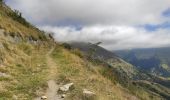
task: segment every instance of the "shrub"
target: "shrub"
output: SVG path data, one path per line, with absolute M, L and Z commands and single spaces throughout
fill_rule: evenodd
M 67 43 L 63 43 L 62 46 L 66 49 L 71 50 L 72 49 L 71 45 Z
M 10 12 L 9 11 L 8 16 L 12 17 L 13 20 L 15 20 L 24 25 L 27 27 L 31 26 L 30 25 L 22 16 L 22 13 L 17 10 L 14 10 L 14 12 Z
M 81 58 L 85 57 L 84 56 L 83 54 L 80 50 L 76 49 L 72 49 L 74 50 L 70 51 Z

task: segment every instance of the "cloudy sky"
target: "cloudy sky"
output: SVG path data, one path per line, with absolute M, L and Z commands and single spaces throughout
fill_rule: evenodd
M 21 11 L 26 19 L 31 22 L 35 25 L 44 30 L 49 32 L 53 32 L 54 36 L 57 41 L 65 42 L 70 41 L 93 42 L 103 42 L 102 46 L 108 49 L 112 50 L 123 49 L 142 48 L 159 47 L 170 46 L 170 0 L 6 0 L 6 3 L 12 7 L 13 9 L 17 9 Z

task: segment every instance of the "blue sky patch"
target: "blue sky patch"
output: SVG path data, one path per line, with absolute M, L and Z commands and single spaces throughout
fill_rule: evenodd
M 164 17 L 170 17 L 170 8 L 169 8 L 165 10 L 162 14 Z
M 170 21 L 168 21 L 158 24 L 145 24 L 144 27 L 147 31 L 157 31 L 159 29 L 170 29 Z M 170 8 L 168 8 L 162 12 L 162 16 L 165 17 L 169 17 L 170 19 Z
M 81 30 L 82 28 L 82 23 L 78 21 L 70 19 L 67 19 L 57 22 L 57 26 L 68 26 L 73 27 L 77 30 Z
M 170 22 L 163 22 L 165 23 L 155 25 L 153 24 L 148 24 L 144 25 L 144 28 L 148 31 L 155 31 L 159 29 L 168 29 L 166 28 L 170 29 Z

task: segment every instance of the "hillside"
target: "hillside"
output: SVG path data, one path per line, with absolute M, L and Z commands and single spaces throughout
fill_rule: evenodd
M 137 71 L 133 66 L 127 63 L 121 59 L 113 53 L 101 47 L 94 44 L 84 43 L 73 42 L 69 44 L 74 48 L 77 48 L 86 54 L 87 57 L 90 53 L 91 56 L 93 59 L 98 60 L 102 62 L 104 62 L 108 64 L 113 65 L 113 67 L 117 69 L 117 70 L 122 70 L 126 75 L 124 76 L 129 76 L 129 78 L 131 78 L 136 75 Z M 94 48 L 95 49 L 94 53 L 91 55 L 90 52 L 91 54 L 91 50 L 92 52 Z M 117 71 L 119 72 L 121 71 Z
M 116 51 L 117 54 L 122 58 L 128 62 L 134 65 L 135 66 L 139 67 L 141 69 L 153 74 L 165 77 L 170 77 L 170 58 L 169 60 L 170 52 L 170 48 L 168 47 L 164 47 L 162 48 L 156 48 L 144 49 L 140 49 L 128 50 Z
M 169 92 L 166 91 L 169 91 L 169 87 L 170 81 L 167 79 L 165 79 L 155 76 L 133 66 L 134 65 L 129 64 L 114 54 L 107 50 L 101 47 L 96 45 L 96 44 L 76 42 L 71 42 L 73 43 L 69 43 L 71 47 L 71 48 L 78 49 L 85 53 L 86 56 L 90 55 L 89 54 L 89 50 L 90 52 L 92 48 L 95 48 L 95 52 L 92 56 L 93 59 L 89 59 L 91 60 L 95 59 L 96 60 L 103 63 L 108 64 L 109 67 L 113 74 L 111 77 L 115 77 L 114 80 L 119 83 L 124 87 L 131 91 L 131 92 L 138 91 L 138 89 L 155 92 L 161 95 L 167 99 L 169 99 Z
M 140 78 L 145 76 L 147 77 L 142 79 L 145 79 L 149 77 L 145 73 L 141 73 L 134 67 L 113 54 L 102 48 L 100 54 L 96 57 L 89 56 L 84 52 L 75 48 L 68 49 L 64 45 L 54 42 L 53 39 L 29 23 L 22 17 L 20 13 L 12 10 L 6 5 L 1 3 L 0 10 L 0 76 L 0 100 L 40 100 L 40 98 L 47 98 L 47 100 L 113 100 L 161 100 L 163 99 L 168 100 L 170 97 L 170 90 L 165 86 L 149 81 L 151 80 L 137 80 L 136 74 Z M 71 88 L 67 91 L 62 92 L 58 91 L 61 87 L 68 88 L 64 85 L 69 83 L 74 84 Z M 105 55 L 100 59 L 97 58 L 100 56 Z M 106 56 L 107 60 L 102 58 Z M 157 79 L 155 76 L 155 80 Z
M 36 40 L 40 39 L 41 40 L 45 40 L 46 38 L 44 34 L 41 33 L 44 33 L 29 23 L 23 18 L 21 13 L 19 11 L 15 10 L 14 11 L 10 8 L 4 4 L 3 3 L 0 7 L 0 28 L 4 30 L 6 34 L 11 36 L 15 38 L 22 38 Z

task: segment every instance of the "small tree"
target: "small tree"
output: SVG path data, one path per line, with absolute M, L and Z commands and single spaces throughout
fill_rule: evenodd
M 30 25 L 22 16 L 22 13 L 17 10 L 14 10 L 14 12 L 7 14 L 10 16 L 15 20 L 24 25 L 27 27 L 31 26 Z

